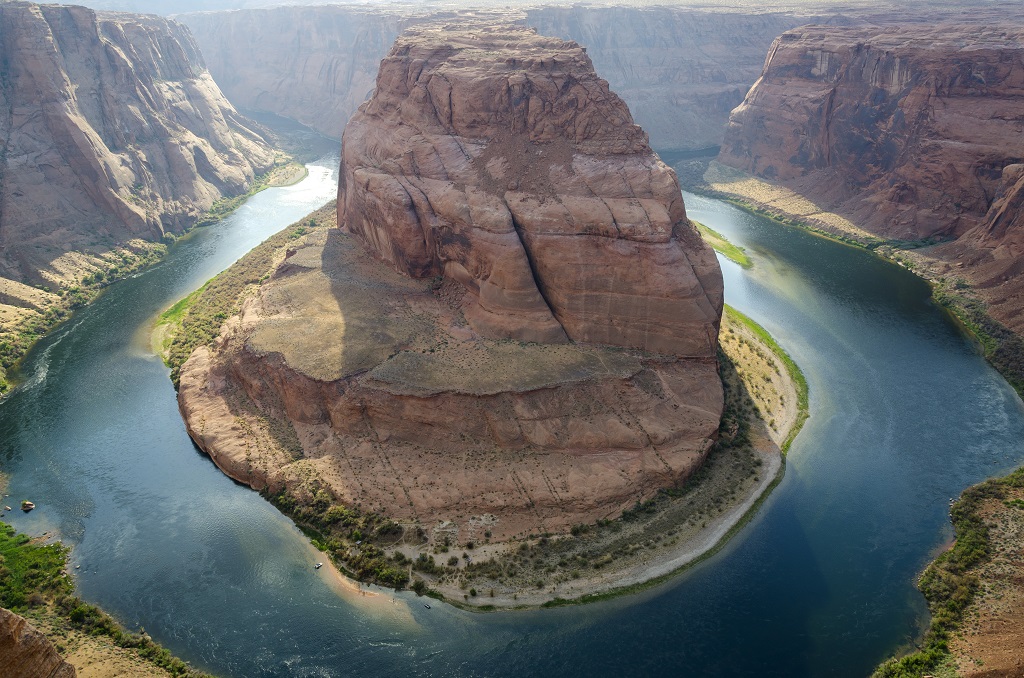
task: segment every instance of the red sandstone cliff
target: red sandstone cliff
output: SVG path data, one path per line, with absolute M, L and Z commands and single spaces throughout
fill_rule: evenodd
M 208 72 L 188 29 L 171 21 L 151 16 L 97 13 L 83 7 L 13 3 L 0 5 L 0 149 L 0 277 L 37 283 L 48 277 L 40 274 L 69 249 L 107 248 L 135 237 L 156 241 L 166 232 L 180 232 L 220 197 L 245 192 L 254 176 L 273 164 L 273 151 L 224 98 Z
M 719 161 L 787 186 L 885 239 L 910 240 L 937 237 L 953 241 L 928 252 L 939 274 L 968 278 L 987 303 L 992 315 L 1018 332 L 1024 332 L 1024 279 L 1020 256 L 1024 249 L 1021 209 L 1024 196 L 1024 28 L 1018 16 L 1014 23 L 993 22 L 858 28 L 807 27 L 784 33 L 770 49 L 762 75 L 732 116 Z
M 912 240 L 933 236 L 956 237 L 984 223 L 1002 186 L 1003 168 L 1024 158 L 1020 121 L 1024 116 L 1024 30 L 970 25 L 940 25 L 870 28 L 805 27 L 784 33 L 771 47 L 762 74 L 731 118 L 719 160 L 819 199 L 867 229 L 884 237 Z
M 457 29 L 461 22 L 409 28 L 381 64 L 375 94 L 350 121 L 344 135 L 338 206 L 340 223 L 403 273 L 416 277 L 440 275 L 459 281 L 471 296 L 464 313 L 472 327 L 483 336 L 545 342 L 586 341 L 694 357 L 714 357 L 722 302 L 721 273 L 713 253 L 688 223 L 675 174 L 656 157 L 626 106 L 595 73 L 586 52 L 575 43 L 540 36 L 529 29 L 514 27 Z
M 49 641 L 24 618 L 0 607 L 0 674 L 6 678 L 74 678 L 76 674 L 75 668 L 64 660 Z

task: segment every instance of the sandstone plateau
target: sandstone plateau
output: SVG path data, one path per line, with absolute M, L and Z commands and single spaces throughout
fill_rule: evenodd
M 836 212 L 879 237 L 896 241 L 948 240 L 953 242 L 930 251 L 940 270 L 969 278 L 989 303 L 992 314 L 1018 332 L 1024 331 L 1020 254 L 1023 246 L 1019 208 L 1024 180 L 1024 21 L 850 28 L 806 27 L 784 33 L 771 47 L 761 76 L 731 117 L 719 161 L 783 185 L 811 199 L 823 209 Z
M 656 157 L 625 105 L 596 74 L 583 48 L 520 26 L 483 22 L 416 26 L 401 36 L 381 65 L 374 95 L 351 120 L 344 137 L 337 216 L 323 212 L 313 219 L 325 225 L 282 241 L 282 255 L 261 286 L 226 324 L 214 346 L 198 348 L 180 370 L 179 404 L 192 436 L 230 476 L 256 487 L 301 493 L 325 486 L 336 500 L 458 538 L 485 530 L 499 540 L 536 531 L 556 531 L 611 515 L 685 478 L 700 466 L 716 436 L 724 400 L 716 359 L 723 284 L 715 256 L 689 223 L 673 172 Z
M 77 675 L 74 667 L 65 661 L 46 637 L 32 626 L 25 618 L 0 607 L 0 674 L 6 678 L 73 678 Z

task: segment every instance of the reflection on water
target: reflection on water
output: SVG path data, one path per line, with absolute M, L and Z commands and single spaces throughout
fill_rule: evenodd
M 353 588 L 328 569 L 312 569 L 319 556 L 294 526 L 252 491 L 231 482 L 192 446 L 183 428 L 166 368 L 145 349 L 145 325 L 164 307 L 194 289 L 267 236 L 325 203 L 336 191 L 336 157 L 313 164 L 309 178 L 298 186 L 261 192 L 230 218 L 176 246 L 162 265 L 116 286 L 33 352 L 26 364 L 29 381 L 0 406 L 0 468 L 12 474 L 11 499 L 32 498 L 41 508 L 9 518 L 27 532 L 59 531 L 74 547 L 81 593 L 132 627 L 141 626 L 180 655 L 217 674 L 237 676 L 446 675 L 861 675 L 918 629 L 924 607 L 912 581 L 932 549 L 948 536 L 947 501 L 965 486 L 1024 460 L 1024 414 L 1019 400 L 929 299 L 926 284 L 864 252 L 771 223 L 714 200 L 686 195 L 689 213 L 748 249 L 756 265 L 747 272 L 724 260 L 727 301 L 766 326 L 804 369 L 810 385 L 812 417 L 791 450 L 785 479 L 751 523 L 719 554 L 672 582 L 642 594 L 586 607 L 476 615 L 435 603 L 429 610 L 412 594 Z

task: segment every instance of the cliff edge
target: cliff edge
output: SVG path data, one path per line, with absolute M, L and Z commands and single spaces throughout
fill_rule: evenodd
M 64 660 L 47 638 L 22 617 L 8 610 L 0 608 L 0 674 L 8 678 L 74 678 L 77 674 L 75 668 Z

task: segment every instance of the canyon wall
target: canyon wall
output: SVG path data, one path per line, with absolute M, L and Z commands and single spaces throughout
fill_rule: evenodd
M 218 84 L 233 103 L 243 109 L 269 112 L 296 120 L 332 138 L 340 139 L 346 122 L 373 89 L 378 66 L 405 23 L 420 15 L 348 6 L 319 6 L 315 7 L 282 7 L 236 11 L 187 14 L 178 17 L 191 29 Z
M 573 40 L 586 47 L 598 70 L 630 107 L 637 122 L 650 134 L 652 145 L 659 149 L 682 150 L 704 149 L 718 145 L 729 114 L 759 74 L 766 49 L 780 32 L 806 21 L 791 13 L 711 12 L 689 8 L 543 7 L 504 11 L 505 15 L 538 29 L 541 33 Z M 339 139 L 346 121 L 373 89 L 377 66 L 402 28 L 440 16 L 435 12 L 343 6 L 319 6 L 186 14 L 179 18 L 191 27 L 217 81 L 234 103 L 244 109 L 264 110 L 295 119 Z
M 158 241 L 166 232 L 181 232 L 219 198 L 246 192 L 254 177 L 274 164 L 274 152 L 225 99 L 207 71 L 199 50 L 185 26 L 152 16 L 100 14 L 82 7 L 17 3 L 0 5 L 0 144 L 0 276 L 9 280 L 56 286 L 77 280 L 70 250 L 104 251 L 133 238 Z
M 763 73 L 730 119 L 719 161 L 783 185 L 882 238 L 903 241 L 931 239 L 951 241 L 928 252 L 939 274 L 961 276 L 977 288 L 995 317 L 1017 331 L 1024 331 L 1020 254 L 1024 251 L 1020 207 L 1024 198 L 1024 25 L 1018 11 L 1014 17 L 975 17 L 971 23 L 842 28 L 804 27 L 784 33 L 770 48 Z
M 770 48 L 762 76 L 732 115 L 720 157 L 722 162 L 825 200 L 831 208 L 851 217 L 857 224 L 884 237 L 913 240 L 935 236 L 955 237 L 985 222 L 1002 182 L 1003 167 L 1019 163 L 1024 154 L 1021 121 L 1024 117 L 1023 30 L 946 24 L 933 26 L 839 28 L 806 26 L 783 34 Z

